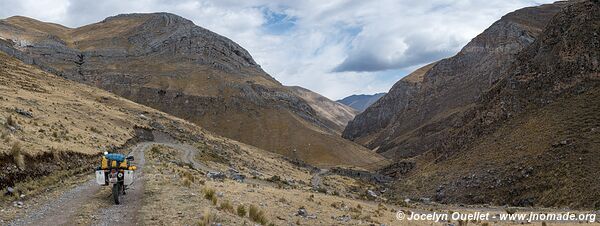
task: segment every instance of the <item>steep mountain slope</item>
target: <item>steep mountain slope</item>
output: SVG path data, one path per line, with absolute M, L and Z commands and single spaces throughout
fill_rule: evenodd
M 350 107 L 331 100 L 327 98 L 302 87 L 292 86 L 288 87 L 292 92 L 303 99 L 315 110 L 317 114 L 322 116 L 325 119 L 324 122 L 329 128 L 333 128 L 339 135 L 343 130 L 351 119 L 352 120 L 357 113 L 357 111 Z
M 82 172 L 88 172 L 93 165 L 89 160 L 104 151 L 111 151 L 127 146 L 129 142 L 135 142 L 139 134 L 136 128 L 156 128 L 181 139 L 196 140 L 209 135 L 193 124 L 147 107 L 140 105 L 107 92 L 63 79 L 17 60 L 0 52 L 0 108 L 0 133 L 2 142 L 0 142 L 0 189 L 31 179 L 53 173 L 81 173 L 78 167 L 85 167 Z
M 357 95 L 353 95 L 349 96 L 337 101 L 338 102 L 351 107 L 356 110 L 360 112 L 364 111 L 367 108 L 374 103 L 379 99 L 387 93 L 377 93 L 375 94 L 369 95 L 363 94 Z
M 597 34 L 600 29 L 600 3 L 596 1 L 576 1 L 557 14 L 533 43 L 518 54 L 506 74 L 469 109 L 449 130 L 449 139 L 444 140 L 443 147 L 415 158 L 416 167 L 406 175 L 405 182 L 398 183 L 399 190 L 412 190 L 414 196 L 428 196 L 442 202 L 479 203 L 490 203 L 500 205 L 539 206 L 556 206 L 576 208 L 598 208 L 600 204 L 600 187 L 595 181 L 600 175 L 596 168 L 600 163 L 600 129 L 600 39 Z
M 281 225 L 288 225 L 297 222 L 310 225 L 334 225 L 339 217 L 353 213 L 356 218 L 346 220 L 349 224 L 380 223 L 392 224 L 395 220 L 393 211 L 378 213 L 382 207 L 391 208 L 388 204 L 362 200 L 368 189 L 377 190 L 371 183 L 339 175 L 321 175 L 322 184 L 316 186 L 324 193 L 315 192 L 311 182 L 315 168 L 254 147 L 212 134 L 191 123 L 148 107 L 133 102 L 100 89 L 55 76 L 0 52 L 0 195 L 0 225 L 58 225 L 62 224 L 101 225 L 123 223 L 145 225 L 184 224 L 195 225 L 208 219 L 212 223 L 240 225 L 259 220 Z M 125 204 L 113 205 L 109 198 L 112 189 L 96 185 L 92 169 L 99 165 L 99 154 L 104 151 L 130 152 L 140 146 L 147 147 L 141 157 L 136 152 L 137 180 L 124 198 Z M 251 208 L 261 211 L 262 218 L 234 212 L 233 207 Z M 222 181 L 208 179 L 206 169 L 227 174 L 227 178 Z M 293 215 L 300 207 L 305 208 L 314 218 Z M 244 183 L 230 178 L 232 172 L 246 176 Z M 343 204 L 362 207 L 359 211 L 340 208 Z M 213 191 L 213 199 L 205 198 L 208 191 Z M 134 202 L 140 205 L 131 206 Z
M 0 36 L 12 42 L 17 51 L 8 48 L 7 52 L 16 56 L 24 54 L 31 59 L 26 62 L 35 64 L 46 70 L 72 80 L 96 86 L 137 102 L 172 114 L 195 123 L 218 134 L 271 151 L 307 161 L 314 164 L 325 165 L 347 164 L 366 165 L 382 158 L 359 146 L 338 137 L 336 128 L 328 127 L 334 124 L 314 109 L 303 99 L 265 73 L 253 60 L 248 52 L 230 40 L 195 25 L 190 21 L 171 13 L 121 15 L 108 18 L 100 22 L 74 29 L 21 17 L 13 17 L 0 21 Z
M 383 130 L 387 126 L 396 121 L 397 113 L 409 108 L 409 104 L 413 104 L 415 98 L 421 86 L 424 74 L 428 72 L 436 63 L 432 63 L 416 70 L 399 81 L 389 90 L 391 91 L 379 99 L 363 112 L 359 114 L 360 118 L 356 118 L 348 124 L 348 126 L 344 131 L 343 136 L 354 139 L 355 142 L 362 144 L 370 144 L 372 139 L 377 138 Z M 351 134 L 365 134 L 360 136 L 353 135 Z
M 440 61 L 416 71 L 420 76 L 411 76 L 398 82 L 389 93 L 362 113 L 356 116 L 343 133 L 343 137 L 354 140 L 391 158 L 402 158 L 415 156 L 432 149 L 440 148 L 449 134 L 448 128 L 456 124 L 463 114 L 480 96 L 483 91 L 487 89 L 504 74 L 515 59 L 515 54 L 532 43 L 550 19 L 563 7 L 570 3 L 562 2 L 526 8 L 505 15 L 466 45 L 457 55 Z

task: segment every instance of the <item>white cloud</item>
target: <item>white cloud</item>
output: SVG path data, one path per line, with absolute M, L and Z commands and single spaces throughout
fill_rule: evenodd
M 283 0 L 279 1 L 257 0 L 236 1 L 230 0 L 178 0 L 172 1 L 150 0 L 109 0 L 97 1 L 93 0 L 17 1 L 0 0 L 0 17 L 22 15 L 75 27 L 99 21 L 106 17 L 121 13 L 144 12 L 171 12 L 189 19 L 199 25 L 230 38 L 246 48 L 268 73 L 286 85 L 301 85 L 335 100 L 354 93 L 370 93 L 387 91 L 395 81 L 418 66 L 454 54 L 471 39 L 503 15 L 522 7 L 541 4 L 530 0 L 435 0 L 431 1 L 389 0 L 367 1 L 359 0 L 305 1 Z M 293 20 L 283 32 L 274 32 L 267 29 L 270 15 L 265 14 L 265 9 Z M 541 0 L 546 3 L 551 1 Z

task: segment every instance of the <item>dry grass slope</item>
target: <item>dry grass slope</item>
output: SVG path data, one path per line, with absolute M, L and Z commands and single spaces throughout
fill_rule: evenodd
M 0 21 L 0 36 L 15 41 L 17 48 L 36 58 L 38 63 L 49 67 L 68 78 L 102 88 L 126 98 L 190 121 L 218 134 L 274 152 L 300 158 L 310 163 L 322 166 L 345 164 L 358 166 L 370 164 L 382 160 L 380 156 L 360 146 L 340 138 L 338 133 L 353 114 L 328 101 L 336 112 L 324 110 L 308 103 L 261 70 L 242 48 L 225 38 L 197 27 L 189 21 L 170 14 L 137 14 L 111 17 L 103 21 L 77 28 L 68 28 L 21 17 L 16 17 Z M 50 43 L 55 49 L 50 48 L 40 49 L 30 43 Z M 57 52 L 76 52 L 73 54 L 54 54 Z M 102 52 L 101 57 L 95 52 Z

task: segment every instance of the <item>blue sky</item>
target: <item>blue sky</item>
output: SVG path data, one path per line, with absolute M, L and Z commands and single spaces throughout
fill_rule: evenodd
M 526 0 L 443 0 L 420 1 L 406 0 L 378 0 L 374 1 L 352 0 L 308 0 L 304 1 L 288 0 L 273 1 L 261 0 L 174 0 L 170 1 L 158 0 L 102 0 L 0 0 L 0 5 L 9 7 L 0 7 L 0 17 L 4 18 L 16 15 L 26 16 L 45 21 L 58 23 L 71 27 L 76 27 L 100 21 L 106 17 L 122 13 L 145 12 L 171 12 L 192 20 L 196 24 L 230 38 L 248 50 L 263 69 L 285 85 L 297 85 L 310 89 L 334 100 L 353 94 L 385 92 L 399 79 L 423 65 L 455 54 L 469 41 L 503 15 L 520 8 L 552 2 L 545 0 L 538 1 Z

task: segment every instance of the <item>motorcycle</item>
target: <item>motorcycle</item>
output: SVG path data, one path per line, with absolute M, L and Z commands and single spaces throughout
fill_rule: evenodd
M 105 152 L 102 158 L 101 166 L 96 169 L 96 181 L 99 185 L 106 186 L 112 185 L 112 197 L 116 205 L 119 205 L 122 201 L 122 195 L 125 195 L 127 188 L 133 184 L 134 180 L 134 172 L 137 167 L 130 164 L 135 160 L 133 156 L 124 157 L 126 155 Z

